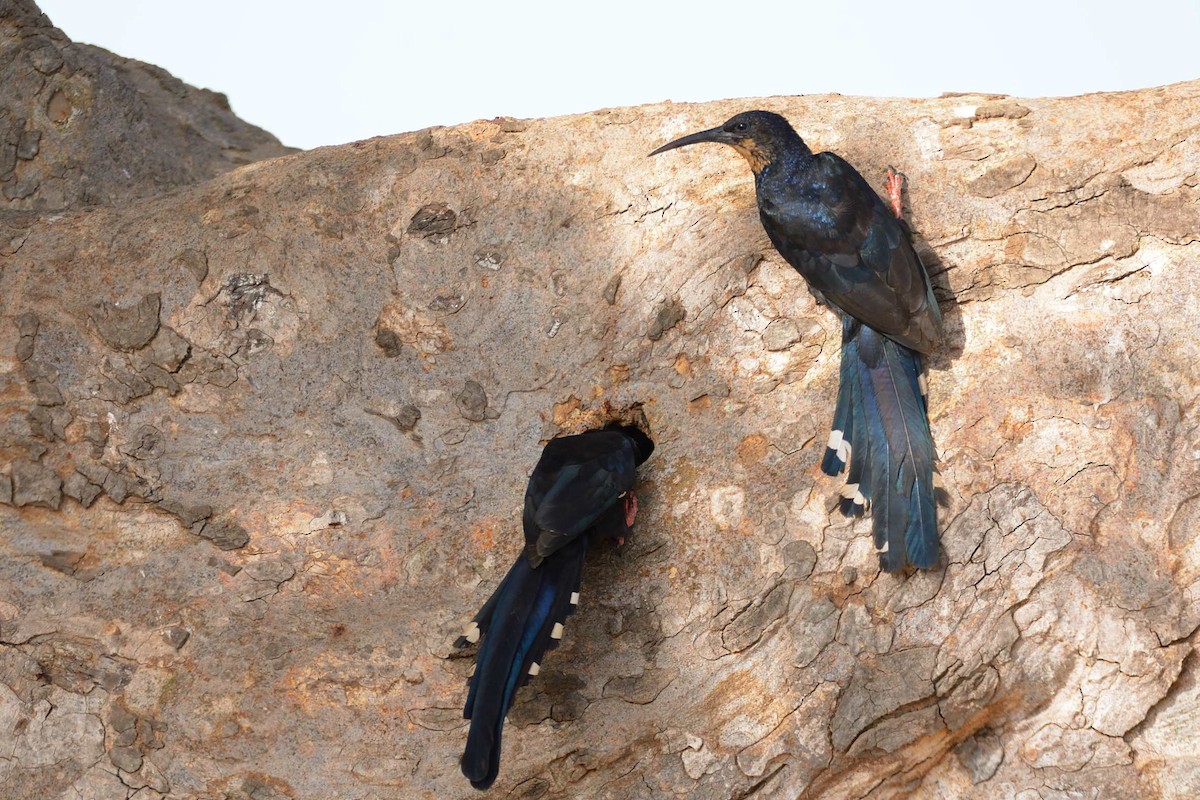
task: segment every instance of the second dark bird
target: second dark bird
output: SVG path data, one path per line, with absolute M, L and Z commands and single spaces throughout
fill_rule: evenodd
M 654 452 L 653 441 L 635 426 L 613 425 L 604 428 L 548 441 L 528 483 L 523 514 L 525 548 L 497 588 L 455 644 L 460 647 L 482 640 L 463 713 L 471 722 L 460 769 L 476 789 L 488 789 L 498 776 L 504 719 L 517 689 L 539 673 L 544 652 L 556 646 L 563 635 L 565 618 L 577 607 L 584 559 L 590 540 L 609 538 L 623 540 L 629 533 L 638 507 L 633 492 L 636 468 Z
M 928 420 L 921 358 L 939 342 L 942 321 L 927 272 L 916 253 L 899 208 L 893 211 L 849 162 L 830 152 L 814 153 L 783 117 L 763 110 L 737 114 L 721 126 L 682 137 L 655 150 L 651 155 L 703 141 L 730 145 L 746 159 L 754 174 L 759 217 L 774 247 L 806 280 L 815 293 L 840 311 L 843 324 L 840 382 L 831 435 L 821 468 L 831 476 L 849 470 L 840 505 L 846 515 L 861 516 L 869 507 L 873 516 L 873 536 L 883 570 L 897 572 L 909 564 L 922 569 L 937 565 L 939 554 L 933 483 L 935 454 Z

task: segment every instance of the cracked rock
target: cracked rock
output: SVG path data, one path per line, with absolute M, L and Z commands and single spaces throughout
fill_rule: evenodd
M 765 349 L 769 351 L 783 351 L 788 349 L 793 345 L 801 341 L 801 333 L 796 323 L 789 319 L 778 319 L 771 322 L 763 334 L 763 344 Z
M 678 299 L 673 299 L 664 303 L 656 313 L 655 317 L 647 333 L 647 337 L 652 341 L 658 341 L 670 330 L 687 318 L 686 309 Z
M 35 158 L 39 152 L 40 146 L 41 132 L 33 129 L 27 129 L 22 132 L 20 140 L 17 146 L 16 153 L 17 158 L 24 160 L 31 160 Z
M 488 404 L 488 398 L 481 384 L 472 380 L 467 380 L 462 391 L 456 397 L 456 404 L 461 415 L 468 420 L 476 422 L 481 421 L 487 418 Z
M 139 300 L 129 304 L 98 302 L 93 305 L 90 315 L 97 332 L 107 345 L 115 349 L 129 352 L 140 349 L 150 342 L 159 329 L 159 317 L 161 302 L 159 293 L 146 294 Z
M 233 550 L 242 548 L 248 544 L 250 538 L 248 532 L 241 526 L 235 523 L 210 521 L 198 532 L 200 536 L 211 541 L 221 550 Z
M 311 519 L 308 526 L 309 531 L 317 531 L 327 529 L 333 527 L 340 527 L 349 523 L 349 516 L 343 511 L 339 509 L 331 509 L 325 513 Z
M 685 773 L 694 780 L 699 779 L 710 772 L 715 771 L 719 766 L 716 755 L 704 745 L 703 741 L 697 740 L 697 744 L 693 747 L 689 742 L 689 747 L 680 753 Z
M 374 409 L 370 408 L 364 410 L 368 413 L 390 421 L 401 433 L 410 433 L 415 428 L 421 417 L 421 411 L 417 406 L 410 404 L 405 405 L 389 404 L 383 407 Z
M 152 426 L 142 425 L 134 434 L 120 449 L 122 453 L 138 460 L 156 459 L 162 455 L 164 450 L 164 438 L 162 432 Z
M 602 292 L 602 296 L 610 306 L 616 304 L 623 277 L 621 273 L 616 273 L 609 279 Z
M 186 643 L 191 635 L 190 631 L 183 627 L 176 625 L 172 625 L 162 630 L 161 635 L 173 649 L 180 650 Z
M 614 696 L 633 704 L 643 705 L 653 702 L 665 688 L 675 680 L 678 670 L 650 668 L 645 670 L 638 676 L 623 678 L 613 678 L 606 683 L 602 692 L 603 697 Z
M 137 723 L 137 731 L 139 737 L 146 748 L 157 750 L 165 747 L 160 734 L 166 730 L 166 724 L 154 720 L 144 719 L 139 719 Z
M 837 750 L 845 751 L 859 734 L 876 721 L 903 706 L 933 695 L 932 673 L 938 650 L 929 646 L 880 655 L 873 663 L 859 662 L 830 722 L 832 741 Z
M 61 506 L 62 491 L 62 480 L 54 470 L 47 466 L 34 462 L 19 460 L 12 463 L 12 503 L 16 506 L 35 506 L 56 510 Z
M 956 748 L 957 755 L 969 772 L 973 783 L 977 785 L 991 779 L 996 773 L 1004 759 L 1003 745 L 999 737 L 988 728 L 965 741 Z
M 132 747 L 115 747 L 109 752 L 110 759 L 114 765 L 125 772 L 131 773 L 136 772 L 141 768 L 143 759 L 140 751 Z
M 993 119 L 997 118 L 1020 119 L 1030 114 L 1029 108 L 1015 101 L 1007 100 L 984 103 L 975 109 L 975 118 L 980 119 Z
M 195 504 L 173 500 L 164 500 L 159 503 L 159 507 L 165 511 L 179 518 L 183 525 L 190 528 L 195 532 L 199 532 L 196 526 L 211 517 L 213 513 L 212 507 L 206 504 Z
M 19 338 L 15 353 L 18 359 L 23 362 L 28 361 L 33 355 L 35 341 L 40 324 L 39 318 L 31 312 L 25 312 L 16 316 L 15 320 L 18 330 Z
M 258 311 L 268 304 L 272 299 L 283 297 L 283 293 L 271 285 L 269 273 L 235 273 L 228 276 L 222 286 L 221 293 L 226 300 L 228 317 L 240 325 L 247 324 L 255 320 Z
M 474 255 L 474 259 L 476 266 L 491 271 L 499 271 L 502 267 L 506 257 L 504 251 L 497 247 L 487 247 L 479 249 Z
M 1034 158 L 1028 154 L 1022 154 L 990 169 L 981 176 L 970 183 L 969 187 L 971 192 L 978 196 L 988 198 L 995 197 L 1007 191 L 1020 185 L 1030 176 L 1037 164 Z
M 40 559 L 42 564 L 47 567 L 68 575 L 75 575 L 81 561 L 87 556 L 84 552 L 54 549 L 48 554 L 42 555 Z
M 408 233 L 429 237 L 446 236 L 454 232 L 457 226 L 457 214 L 444 203 L 433 203 L 422 207 L 413 216 L 407 229 Z
M 185 268 L 190 272 L 198 283 L 202 283 L 208 275 L 209 268 L 207 256 L 204 252 L 191 248 L 187 248 L 171 259 L 171 264 Z
M 151 341 L 144 356 L 148 361 L 169 373 L 176 373 L 190 353 L 190 344 L 170 327 L 161 326 L 157 333 Z
M 104 491 L 114 503 L 120 504 L 124 502 L 129 496 L 131 492 L 129 480 L 124 476 L 120 475 L 115 472 L 109 471 L 105 476 L 103 484 Z
M 59 372 L 51 365 L 39 362 L 30 361 L 25 364 L 25 375 L 38 404 L 44 406 L 55 406 L 64 404 L 64 398 L 57 385 L 59 378 Z
M 50 406 L 38 405 L 29 412 L 30 425 L 34 435 L 48 441 L 65 441 L 66 435 L 66 429 L 72 420 L 71 414 L 61 405 Z
M 732 653 L 741 652 L 759 642 L 767 628 L 786 614 L 794 585 L 789 581 L 781 581 L 772 586 L 762 597 L 757 598 L 740 612 L 721 632 L 722 643 Z
M 166 776 L 154 762 L 153 758 L 143 758 L 143 763 L 137 774 L 137 784 L 143 786 L 130 800 L 136 800 L 141 792 L 153 791 L 156 796 L 170 792 L 171 786 Z M 128 780 L 133 776 L 125 776 L 127 784 L 134 785 L 133 781 Z
M 256 561 L 245 564 L 244 569 L 246 573 L 256 580 L 270 582 L 278 585 L 292 578 L 295 574 L 295 568 L 283 561 L 267 560 L 265 561 Z

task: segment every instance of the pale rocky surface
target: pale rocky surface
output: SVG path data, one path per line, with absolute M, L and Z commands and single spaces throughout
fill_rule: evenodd
M 175 187 L 211 178 L 237 166 L 293 152 L 268 133 L 233 115 L 225 95 L 185 84 L 157 66 L 121 57 L 94 46 L 72 42 L 29 0 L 0 0 L 0 165 L 0 208 L 47 210 L 116 202 L 160 193 Z
M 1200 539 L 1200 343 L 1200 82 L 1130 93 L 1047 100 L 968 95 L 921 101 L 801 97 L 620 109 L 555 120 L 499 120 L 371 140 L 247 166 L 165 196 L 50 216 L 0 216 L 0 785 L 14 798 L 475 798 L 458 771 L 468 660 L 449 645 L 518 553 L 521 492 L 542 440 L 583 414 L 642 402 L 659 448 L 645 467 L 637 536 L 620 551 L 598 547 L 587 566 L 580 611 L 511 714 L 497 795 L 525 798 L 1192 798 L 1200 791 Z M 813 146 L 843 153 L 879 186 L 890 163 L 910 177 L 910 217 L 937 281 L 950 336 L 930 371 L 932 421 L 950 504 L 942 511 L 944 567 L 904 578 L 879 574 L 867 529 L 827 513 L 838 483 L 818 473 L 836 386 L 838 326 L 770 247 L 755 215 L 751 177 L 734 152 L 712 146 L 646 159 L 656 145 L 754 106 L 784 112 Z

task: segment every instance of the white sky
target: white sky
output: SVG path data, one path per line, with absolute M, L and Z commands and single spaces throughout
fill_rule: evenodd
M 848 95 L 935 96 L 945 91 L 988 91 L 1024 96 L 1064 95 L 1146 87 L 1200 77 L 1200 0 L 994 0 L 872 0 L 676 2 L 477 0 L 372 1 L 360 0 L 38 0 L 43 11 L 71 38 L 161 66 L 189 83 L 227 93 L 237 115 L 276 134 L 286 144 L 305 148 L 481 118 L 546 116 L 667 100 L 698 101 L 732 97 L 835 92 Z

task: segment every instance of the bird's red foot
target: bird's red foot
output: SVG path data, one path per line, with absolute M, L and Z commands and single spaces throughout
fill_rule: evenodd
M 638 505 L 636 497 L 632 491 L 628 491 L 620 496 L 623 501 L 625 526 L 627 529 L 632 527 L 635 518 L 638 510 Z M 618 546 L 623 546 L 625 542 L 625 537 L 619 535 L 616 539 Z
M 886 188 L 891 206 L 895 215 L 899 219 L 903 219 L 903 208 L 902 193 L 906 178 L 903 173 L 896 172 L 890 165 L 887 170 Z

